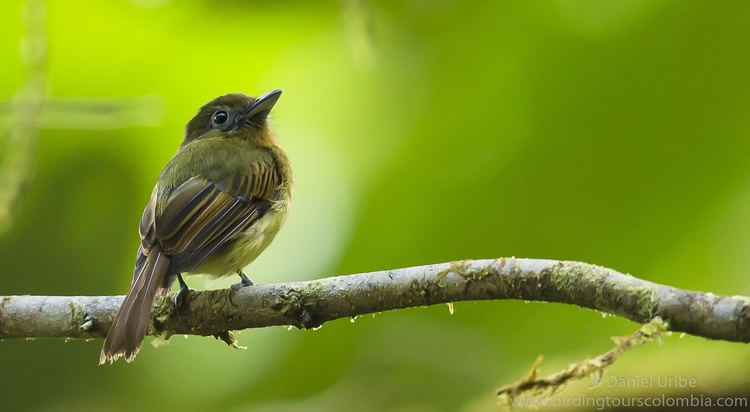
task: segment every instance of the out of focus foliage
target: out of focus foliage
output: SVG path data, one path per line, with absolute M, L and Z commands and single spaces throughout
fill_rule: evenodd
M 586 0 L 471 2 L 448 0 L 306 2 L 130 0 L 46 1 L 48 96 L 93 99 L 143 98 L 161 103 L 141 114 L 157 126 L 99 127 L 58 127 L 48 123 L 41 133 L 33 170 L 11 229 L 0 238 L 0 294 L 119 294 L 127 289 L 137 242 L 137 222 L 157 175 L 181 141 L 183 126 L 202 103 L 222 93 L 240 91 L 255 94 L 278 88 L 286 90 L 272 119 L 296 171 L 296 195 L 289 221 L 269 250 L 248 271 L 257 282 L 268 283 L 468 258 L 516 256 L 578 260 L 605 265 L 658 282 L 727 294 L 750 294 L 750 39 L 750 1 Z M 635 324 L 570 306 L 516 302 L 457 303 L 452 317 L 445 306 L 408 310 L 331 323 L 314 332 L 273 328 L 241 332 L 238 337 L 248 350 L 234 351 L 214 339 L 173 337 L 168 346 L 156 349 L 147 344 L 134 364 L 96 367 L 100 342 L 8 341 L 0 342 L 0 399 L 7 410 L 90 410 L 139 408 L 159 410 L 492 410 L 496 386 L 519 379 L 540 352 L 546 355 L 545 371 L 609 348 L 608 336 L 628 334 Z M 609 372 L 625 376 L 680 373 L 697 379 L 697 393 L 750 393 L 750 353 L 741 345 L 673 337 L 664 343 L 630 352 Z M 0 1 L 0 99 L 11 99 L 25 79 L 24 66 L 18 51 L 24 32 L 21 0 Z M 189 278 L 192 287 L 220 287 L 235 281 L 207 282 Z

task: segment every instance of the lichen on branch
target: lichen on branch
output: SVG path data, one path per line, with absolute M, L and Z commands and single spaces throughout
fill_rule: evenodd
M 535 259 L 502 258 L 482 260 L 470 260 L 324 278 L 317 280 L 263 285 L 234 289 L 191 291 L 188 307 L 179 312 L 169 298 L 160 299 L 152 311 L 149 335 L 187 334 L 226 337 L 228 331 L 288 324 L 300 328 L 313 328 L 331 320 L 411 307 L 475 300 L 518 300 L 566 303 L 624 317 L 639 323 L 648 323 L 657 316 L 668 323 L 670 329 L 712 339 L 750 343 L 750 298 L 742 296 L 730 297 L 679 289 L 650 282 L 595 265 L 577 262 Z M 0 296 L 0 338 L 49 337 L 88 338 L 104 336 L 122 300 L 123 296 Z
M 521 396 L 528 396 L 533 397 L 551 395 L 571 381 L 591 377 L 597 384 L 607 367 L 611 365 L 626 351 L 634 347 L 656 340 L 661 340 L 668 331 L 668 323 L 657 317 L 629 336 L 612 338 L 615 344 L 614 348 L 603 354 L 580 362 L 571 364 L 563 370 L 543 378 L 538 377 L 542 356 L 538 357 L 533 365 L 529 374 L 518 382 L 510 385 L 506 385 L 497 390 L 498 397 L 509 407 L 513 405 L 515 399 Z

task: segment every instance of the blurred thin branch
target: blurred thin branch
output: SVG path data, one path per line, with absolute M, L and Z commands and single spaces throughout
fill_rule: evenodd
M 371 69 L 375 63 L 374 34 L 374 29 L 371 6 L 364 0 L 342 0 L 343 18 L 349 44 L 351 49 L 354 62 L 364 69 Z
M 142 97 L 113 99 L 87 98 L 53 97 L 45 99 L 37 122 L 38 128 L 45 129 L 101 130 L 133 127 L 156 126 L 162 122 L 163 112 L 162 101 L 156 96 L 140 96 Z M 12 104 L 0 102 L 0 122 L 8 121 L 15 117 Z
M 5 125 L 0 130 L 3 157 L 0 166 L 0 233 L 7 231 L 12 223 L 13 215 L 23 191 L 31 177 L 40 130 L 44 128 L 85 130 L 90 129 L 113 129 L 137 126 L 153 126 L 161 123 L 162 103 L 157 97 L 147 96 L 128 99 L 48 98 L 46 90 L 47 48 L 45 0 L 27 0 L 24 12 L 26 24 L 26 30 L 21 47 L 26 76 L 25 82 L 10 102 L 0 102 L 0 125 Z
M 153 311 L 149 334 L 167 337 L 173 334 L 188 334 L 208 336 L 226 336 L 226 331 L 280 325 L 291 325 L 300 328 L 315 328 L 330 320 L 404 308 L 473 300 L 499 300 L 514 299 L 566 303 L 621 316 L 640 323 L 647 323 L 659 316 L 673 330 L 713 339 L 750 343 L 750 298 L 741 296 L 725 297 L 707 293 L 683 290 L 642 280 L 613 270 L 585 263 L 552 260 L 504 258 L 500 259 L 463 261 L 327 278 L 318 280 L 196 292 L 191 290 L 188 308 L 177 312 L 171 299 L 166 297 L 159 301 Z M 0 338 L 53 337 L 81 338 L 104 337 L 122 300 L 123 296 L 75 297 L 51 296 L 0 296 Z
M 44 0 L 27 0 L 25 10 L 26 34 L 22 42 L 22 50 L 27 76 L 24 84 L 13 100 L 10 119 L 6 124 L 6 130 L 1 131 L 4 137 L 3 146 L 4 157 L 0 170 L 0 233 L 4 232 L 10 225 L 12 213 L 30 172 L 39 136 L 39 115 L 44 97 L 46 85 L 45 74 L 47 62 L 47 50 Z

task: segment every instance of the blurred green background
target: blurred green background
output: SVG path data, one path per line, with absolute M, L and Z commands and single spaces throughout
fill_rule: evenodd
M 364 1 L 49 1 L 44 2 L 48 48 L 44 90 L 50 101 L 123 102 L 125 115 L 108 120 L 94 109 L 75 115 L 48 111 L 11 227 L 0 236 L 0 294 L 123 294 L 128 288 L 138 236 L 137 224 L 156 177 L 181 140 L 184 125 L 205 101 L 227 92 L 263 93 L 276 87 L 285 90 L 272 119 L 296 173 L 296 192 L 290 218 L 275 242 L 247 271 L 257 283 L 270 283 L 462 259 L 514 256 L 578 260 L 604 265 L 657 282 L 718 293 L 750 295 L 750 161 L 750 1 L 604 0 L 461 2 L 454 0 Z M 452 317 L 444 305 L 332 322 L 315 331 L 268 328 L 238 334 L 247 351 L 232 350 L 212 338 L 176 336 L 158 350 L 146 343 L 135 363 L 97 367 L 100 341 L 8 340 L 0 343 L 0 410 L 317 410 L 480 411 L 497 409 L 493 390 L 524 375 L 538 354 L 545 354 L 544 373 L 610 348 L 609 336 L 629 334 L 637 324 L 570 306 L 516 302 L 457 303 Z M 750 352 L 746 345 L 677 337 L 628 353 L 608 372 L 620 376 L 679 374 L 698 380 L 691 393 L 716 394 L 750 393 Z M 29 29 L 22 0 L 0 1 L 0 99 L 12 100 L 29 76 L 20 51 Z M 624 393 L 631 389 L 589 388 L 590 381 L 566 393 Z M 193 280 L 193 288 L 219 288 L 235 282 Z M 5 140 L 1 156 L 6 160 L 16 147 Z M 0 119 L 9 124 L 10 108 L 5 103 Z

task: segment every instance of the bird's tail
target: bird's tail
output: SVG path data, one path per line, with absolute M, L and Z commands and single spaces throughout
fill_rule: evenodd
M 159 247 L 155 246 L 147 256 L 140 255 L 134 272 L 134 277 L 130 288 L 109 330 L 103 345 L 99 360 L 100 365 L 108 361 L 112 363 L 122 356 L 129 362 L 133 360 L 140 349 L 142 341 L 145 335 L 152 306 L 158 292 L 168 287 L 169 258 L 160 252 Z

